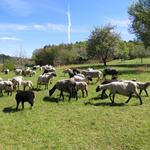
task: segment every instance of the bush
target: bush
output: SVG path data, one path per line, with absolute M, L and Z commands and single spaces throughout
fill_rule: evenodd
M 3 69 L 7 68 L 8 69 L 11 71 L 14 70 L 15 66 L 15 62 L 11 60 L 7 60 L 7 62 L 6 60 L 3 66 Z

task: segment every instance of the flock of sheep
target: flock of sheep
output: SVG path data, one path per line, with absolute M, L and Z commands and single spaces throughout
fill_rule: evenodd
M 69 101 L 70 101 L 72 97 L 76 97 L 77 100 L 78 98 L 78 92 L 80 89 L 82 93 L 82 97 L 88 96 L 88 83 L 93 82 L 93 78 L 97 78 L 97 82 L 99 81 L 101 84 L 96 88 L 96 92 L 102 91 L 101 97 L 107 96 L 106 91 L 107 90 L 111 91 L 110 92 L 109 97 L 113 105 L 114 102 L 116 93 L 123 95 L 128 96 L 128 100 L 125 102 L 128 103 L 134 94 L 135 95 L 139 98 L 140 104 L 142 104 L 141 94 L 143 89 L 148 97 L 148 94 L 146 90 L 149 85 L 150 87 L 150 82 L 142 83 L 144 82 L 139 82 L 135 80 L 119 80 L 118 77 L 118 71 L 114 69 L 108 68 L 104 69 L 102 73 L 102 71 L 89 68 L 86 70 L 84 70 L 76 68 L 68 68 L 63 71 L 64 75 L 67 74 L 69 75 L 69 78 L 57 81 L 54 85 L 49 91 L 49 96 L 52 96 L 56 89 L 60 91 L 59 101 L 60 100 L 62 96 L 62 100 L 64 100 L 64 94 L 62 93 L 66 92 L 69 93 Z M 33 85 L 32 81 L 23 79 L 23 76 L 32 76 L 36 73 L 35 69 L 42 68 L 40 69 L 44 71 L 43 72 L 37 79 L 37 89 L 41 88 L 41 85 L 45 85 L 45 89 L 48 89 L 48 85 L 56 75 L 54 67 L 46 65 L 46 66 L 39 67 L 41 66 L 35 66 L 31 69 L 32 68 L 23 69 L 25 70 L 19 69 L 15 69 L 14 72 L 16 76 L 10 79 L 5 81 L 1 78 L 0 79 L 0 93 L 3 97 L 3 92 L 4 90 L 7 94 L 8 95 L 12 95 L 13 90 L 17 90 L 15 99 L 16 99 L 17 104 L 16 108 L 17 110 L 20 102 L 22 103 L 22 108 L 24 108 L 24 102 L 29 102 L 32 108 L 34 102 L 35 94 L 32 89 L 33 89 Z M 106 79 L 107 74 L 111 75 L 113 79 Z M 23 90 L 18 90 L 21 85 L 23 86 Z M 10 72 L 5 70 L 4 74 L 8 74 Z M 26 90 L 26 87 L 30 88 L 28 89 L 30 90 Z M 138 89 L 140 89 L 140 92 L 138 92 Z

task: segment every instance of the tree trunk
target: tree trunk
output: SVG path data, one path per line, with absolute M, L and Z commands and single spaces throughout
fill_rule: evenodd
M 143 57 L 141 57 L 141 63 L 143 63 Z
M 107 60 L 103 60 L 103 63 L 105 67 L 107 66 L 106 61 Z

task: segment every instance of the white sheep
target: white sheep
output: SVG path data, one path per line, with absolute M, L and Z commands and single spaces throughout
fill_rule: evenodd
M 27 81 L 23 80 L 21 83 L 22 86 L 23 84 L 23 88 L 25 92 L 26 87 L 30 87 L 29 88 L 30 91 L 33 87 L 33 85 L 32 81 L 28 80 Z
M 4 82 L 4 81 L 0 81 L 0 94 L 3 96 Z
M 77 99 L 78 99 L 76 90 L 75 85 L 76 87 L 76 82 L 74 80 L 70 79 L 62 79 L 64 80 L 60 80 L 56 82 L 56 83 L 50 91 L 49 89 L 49 96 L 50 96 L 54 93 L 56 89 L 60 91 L 59 101 L 62 96 L 64 102 L 64 96 L 63 92 L 65 92 L 69 93 L 69 102 L 71 99 L 71 97 L 75 96 L 77 101 Z
M 86 92 L 86 96 L 88 96 L 88 86 L 86 82 L 84 81 L 79 81 L 81 82 L 76 82 L 76 86 L 75 87 L 78 93 L 79 90 L 83 91 L 82 92 L 82 97 L 84 97 L 84 90 Z
M 82 70 L 81 73 L 86 76 L 90 76 L 92 78 L 97 78 L 97 82 L 101 80 L 102 80 L 103 77 L 103 73 L 101 71 L 97 70 L 93 70 L 95 69 L 89 71 L 87 70 Z
M 41 85 L 45 85 L 45 89 L 48 89 L 48 86 L 50 79 L 54 78 L 52 77 L 57 75 L 53 72 L 50 72 L 52 73 L 41 75 L 39 76 L 37 82 L 37 88 L 40 88 Z
M 71 79 L 75 80 L 77 82 L 85 81 L 86 82 L 92 81 L 92 78 L 89 76 L 84 77 L 80 74 L 81 75 L 74 75 Z
M 16 88 L 17 86 L 19 90 L 19 86 L 21 86 L 21 83 L 23 79 L 23 77 L 21 76 L 17 76 L 15 77 L 14 77 L 11 79 L 8 80 L 12 81 L 14 88 L 15 90 Z
M 13 89 L 13 85 L 12 81 L 4 81 L 4 87 L 5 93 L 6 91 L 8 96 L 10 94 L 11 97 L 12 95 Z
M 22 69 L 20 69 L 18 68 L 14 70 L 16 76 L 17 75 L 22 75 Z
M 134 81 L 122 82 L 115 81 L 117 82 L 112 82 L 108 84 L 100 85 L 98 89 L 96 90 L 98 91 L 107 89 L 111 91 L 110 92 L 109 96 L 112 103 L 114 103 L 115 94 L 117 93 L 122 95 L 129 96 L 128 100 L 125 102 L 128 103 L 132 97 L 132 94 L 134 94 L 139 98 L 140 102 L 140 104 L 142 104 L 142 100 L 139 94 L 138 93 L 138 89 L 137 91 L 138 86 Z M 112 98 L 111 96 L 112 94 Z

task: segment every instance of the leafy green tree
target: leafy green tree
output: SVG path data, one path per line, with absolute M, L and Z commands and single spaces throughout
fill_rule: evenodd
M 91 33 L 90 38 L 89 36 L 87 50 L 88 56 L 94 57 L 99 59 L 99 60 L 103 61 L 105 67 L 106 65 L 106 63 L 109 58 L 112 57 L 116 47 L 119 40 L 120 39 L 119 34 L 116 33 L 112 30 L 114 30 L 114 26 L 108 25 L 107 25 L 103 27 L 98 27 L 94 29 Z
M 146 47 L 146 48 L 150 46 L 150 0 L 138 0 L 136 1 L 132 4 L 131 4 L 128 9 L 129 17 L 130 21 L 131 19 L 131 26 L 130 28 L 132 33 L 134 33 L 136 35 L 137 39 L 143 42 L 145 47 Z
M 126 59 L 128 59 L 129 55 L 129 48 L 126 41 L 120 41 L 118 44 L 118 45 L 115 51 L 116 58 L 122 59 L 120 60 L 122 61 Z

